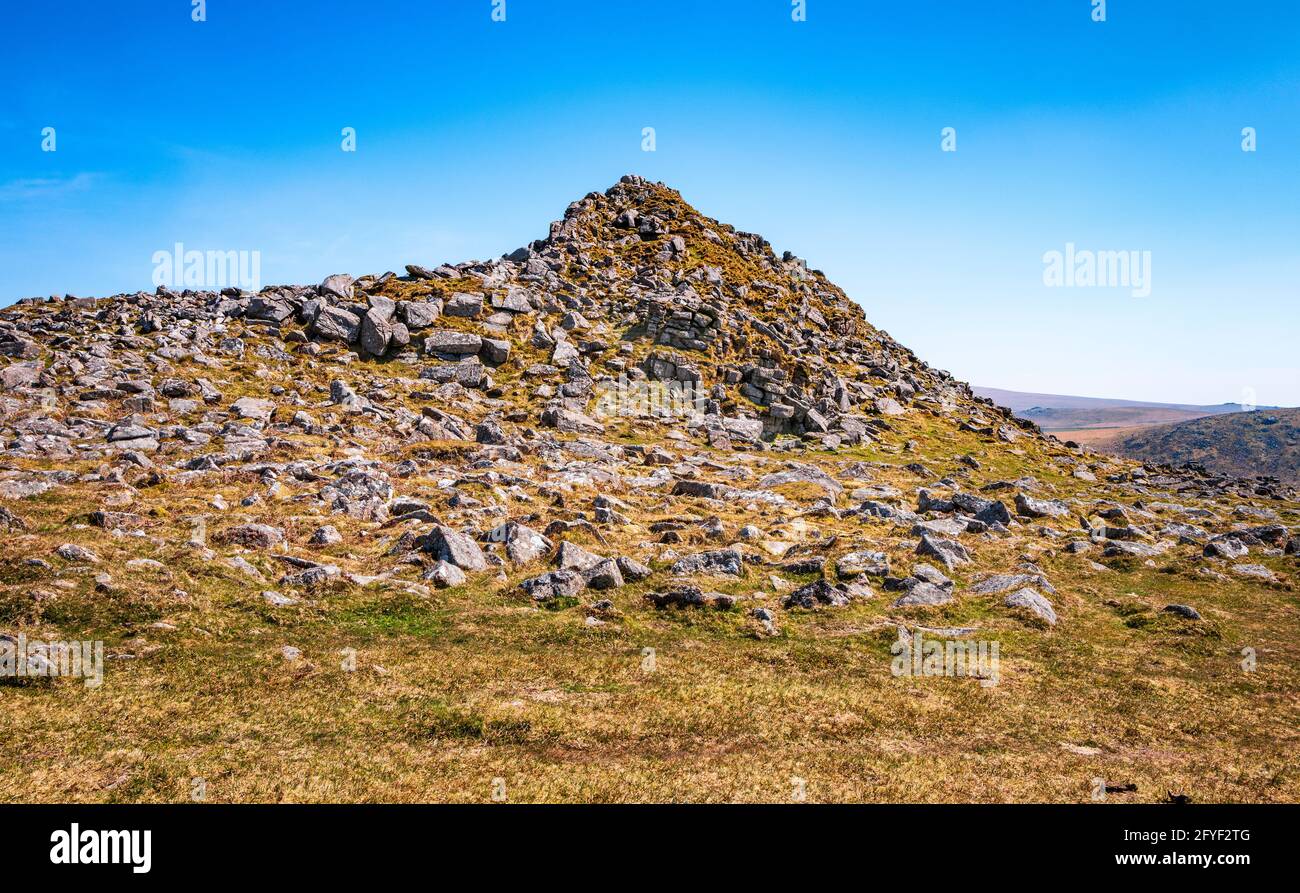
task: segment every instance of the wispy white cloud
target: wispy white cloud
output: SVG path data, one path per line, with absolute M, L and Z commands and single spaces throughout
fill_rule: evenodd
M 11 202 L 49 200 L 73 193 L 82 192 L 91 188 L 99 178 L 99 173 L 83 172 L 70 177 L 42 178 L 24 178 L 16 179 L 0 184 L 0 201 L 7 201 Z

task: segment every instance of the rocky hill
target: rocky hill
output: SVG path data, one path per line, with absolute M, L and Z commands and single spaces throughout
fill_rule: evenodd
M 1193 463 L 1220 474 L 1241 476 L 1267 474 L 1292 484 L 1300 484 L 1300 409 L 1262 409 L 1257 411 L 1215 416 L 1169 425 L 1162 425 L 1125 433 L 1113 439 L 1097 443 L 1097 448 L 1140 460 L 1181 464 Z
M 1294 640 L 1297 494 L 1274 478 L 1231 478 L 1103 456 L 1050 439 L 869 325 L 862 308 L 802 260 L 697 212 L 671 189 L 632 176 L 572 204 L 544 238 L 498 259 L 244 292 L 169 292 L 19 302 L 0 321 L 1 370 L 0 627 L 12 638 L 103 639 L 109 658 L 102 691 L 66 683 L 0 688 L 14 770 L 0 776 L 0 798 L 176 800 L 201 776 L 212 799 L 277 800 L 523 800 L 785 800 L 796 777 L 809 799 L 1085 800 L 1097 775 L 1135 784 L 1138 800 L 1180 789 L 1200 799 L 1297 799 L 1300 782 L 1284 767 L 1296 748 L 1300 645 Z M 917 636 L 1000 645 L 1001 667 L 952 676 L 897 671 L 898 647 Z M 1259 670 L 1239 668 L 1246 645 L 1259 655 Z

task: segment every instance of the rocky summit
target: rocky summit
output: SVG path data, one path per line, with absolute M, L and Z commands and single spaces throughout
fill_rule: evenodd
M 26 677 L 0 688 L 10 769 L 0 776 L 0 798 L 184 800 L 196 776 L 218 800 L 790 800 L 792 777 L 807 800 L 1088 800 L 1099 776 L 1141 799 L 1296 800 L 1300 672 L 1295 586 L 1300 505 L 1288 484 L 1110 458 L 1048 437 L 874 328 L 860 306 L 801 258 L 699 213 L 668 187 L 633 176 L 571 204 L 545 237 L 497 259 L 359 276 L 335 274 L 316 285 L 23 300 L 0 314 L 0 628 L 7 640 L 103 641 L 102 687 Z M 993 673 L 898 656 L 928 637 L 951 657 L 953 643 L 997 643 Z M 991 337 L 988 350 L 1045 352 Z

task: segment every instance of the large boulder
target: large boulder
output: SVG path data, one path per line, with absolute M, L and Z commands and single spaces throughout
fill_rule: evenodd
M 867 550 L 847 553 L 836 560 L 836 569 L 838 576 L 842 579 L 848 579 L 864 575 L 877 576 L 883 576 L 889 573 L 888 557 L 884 553 Z
M 360 338 L 363 349 L 374 356 L 382 356 L 388 348 L 393 338 L 394 332 L 394 325 L 389 314 L 385 314 L 382 310 L 371 308 L 365 315 L 362 321 Z
M 442 314 L 442 301 L 413 301 L 411 302 L 401 302 L 398 306 L 398 312 L 408 329 L 415 331 L 427 328 L 433 324 Z
M 36 362 L 10 364 L 0 371 L 0 389 L 11 390 L 22 387 L 33 387 L 38 384 L 43 370 L 43 365 Z
M 424 339 L 425 349 L 427 353 L 457 357 L 474 355 L 479 353 L 482 347 L 482 339 L 479 335 L 449 330 L 433 330 L 426 335 Z
M 322 295 L 345 301 L 351 300 L 354 294 L 353 279 L 349 274 L 333 274 L 325 279 L 319 286 L 319 290 Z
M 463 570 L 474 572 L 488 569 L 488 562 L 482 550 L 471 536 L 443 525 L 437 525 L 422 538 L 421 548 L 439 560 L 445 561 Z
M 449 298 L 443 308 L 443 312 L 448 316 L 467 318 L 477 318 L 483 310 L 484 296 L 478 293 L 456 293 Z
M 510 355 L 512 346 L 510 341 L 502 339 L 483 338 L 480 354 L 484 362 L 497 366 L 506 362 Z
M 735 597 L 727 594 L 712 592 L 706 593 L 696 587 L 687 586 L 661 592 L 648 593 L 643 597 L 656 607 L 661 609 L 672 606 L 683 608 L 698 607 L 710 607 L 720 610 L 728 610 L 735 606 Z
M 954 594 L 949 590 L 924 581 L 918 581 L 907 590 L 907 593 L 893 603 L 893 607 L 900 608 L 944 605 L 954 600 Z
M 1204 548 L 1203 553 L 1206 557 L 1215 557 L 1232 560 L 1246 556 L 1249 552 L 1249 547 L 1235 536 L 1227 535 L 1215 536 Z
M 843 606 L 849 604 L 850 597 L 843 587 L 834 586 L 825 580 L 821 579 L 800 588 L 786 596 L 782 602 L 783 607 L 788 609 L 797 607 L 811 609 L 821 606 Z
M 604 559 L 581 573 L 588 587 L 598 590 L 623 587 L 625 582 L 618 564 L 614 559 Z
M 361 327 L 361 319 L 355 314 L 337 307 L 327 306 L 322 308 L 311 325 L 312 334 L 322 339 L 353 343 L 359 338 Z
M 273 401 L 246 396 L 238 399 L 232 404 L 231 409 L 236 418 L 251 419 L 262 421 L 269 421 L 277 406 Z
M 507 558 L 515 564 L 525 564 L 539 558 L 551 550 L 551 542 L 544 535 L 524 525 L 514 522 L 507 522 L 492 530 L 488 537 L 489 541 L 504 544 Z
M 543 426 L 555 428 L 561 432 L 572 433 L 602 433 L 605 429 L 601 423 L 579 411 L 561 406 L 547 407 L 540 415 L 540 421 Z
M 563 541 L 556 555 L 556 563 L 559 568 L 569 570 L 585 571 L 595 566 L 605 560 L 602 556 L 597 555 L 569 541 Z

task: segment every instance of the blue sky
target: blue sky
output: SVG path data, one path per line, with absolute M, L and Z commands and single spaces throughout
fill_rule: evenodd
M 499 255 L 543 234 L 569 202 L 632 171 L 671 184 L 702 211 L 806 257 L 865 307 L 868 318 L 932 363 L 976 384 L 1025 390 L 1195 403 L 1239 402 L 1248 388 L 1261 404 L 1300 405 L 1300 5 L 1290 0 L 1108 0 L 1105 23 L 1092 21 L 1092 0 L 807 0 L 807 21 L 792 22 L 790 0 L 634 3 L 621 0 L 506 0 L 506 21 L 492 22 L 492 0 L 258 2 L 208 0 L 206 22 L 192 22 L 190 0 L 5 4 L 6 52 L 0 56 L 0 304 L 35 295 L 152 290 L 153 253 L 172 247 L 260 251 L 262 282 L 315 282 L 334 272 L 364 273 Z M 1042 255 L 1070 243 L 1080 249 L 1151 251 L 1151 295 L 1135 299 L 1127 289 L 1045 287 Z M 1258 152 L 1241 151 L 1242 127 L 1257 128 Z M 356 127 L 357 152 L 341 152 L 341 128 Z M 956 128 L 957 152 L 940 151 L 942 128 Z M 56 128 L 57 152 L 42 152 L 43 127 Z M 641 151 L 644 126 L 656 128 L 656 152 Z

